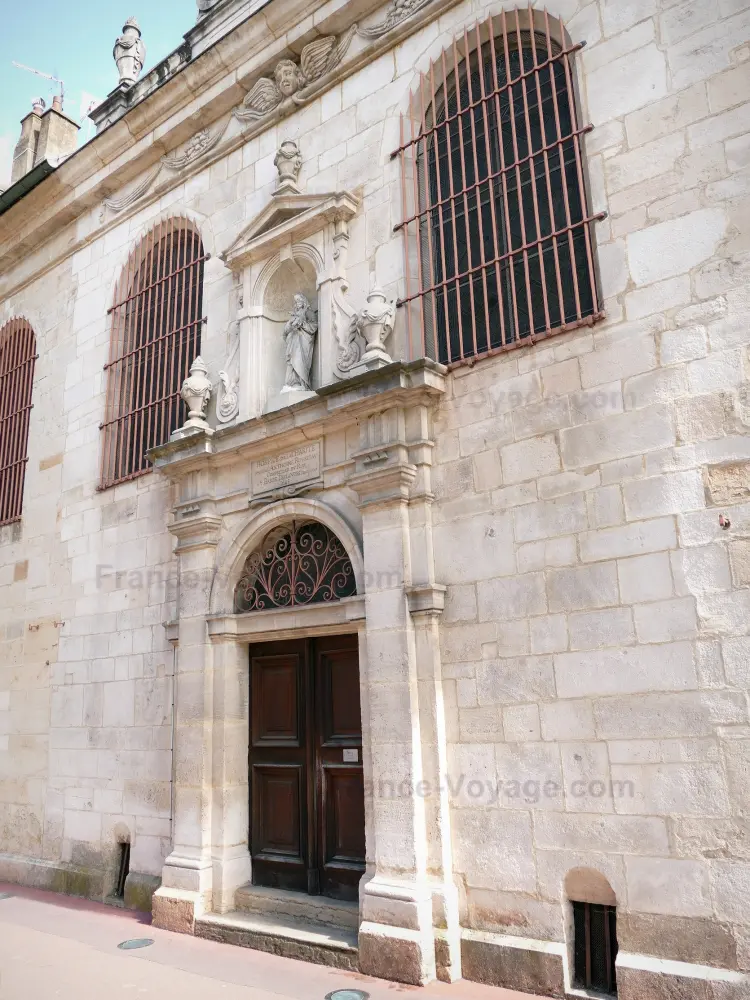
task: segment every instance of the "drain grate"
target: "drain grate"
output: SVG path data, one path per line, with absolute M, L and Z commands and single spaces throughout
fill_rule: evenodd
M 369 1000 L 370 994 L 359 990 L 351 989 L 345 989 L 343 990 L 339 990 L 329 993 L 324 1000 Z
M 130 950 L 148 947 L 154 944 L 154 939 L 142 938 L 144 939 L 130 939 L 120 943 L 117 947 L 123 950 Z

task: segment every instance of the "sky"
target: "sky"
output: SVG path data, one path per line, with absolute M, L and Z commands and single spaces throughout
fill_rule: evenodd
M 184 33 L 195 23 L 197 11 L 195 0 L 40 0 L 0 0 L 2 11 L 0 40 L 0 191 L 9 185 L 13 151 L 20 134 L 20 121 L 31 109 L 33 97 L 42 96 L 49 105 L 59 85 L 12 66 L 13 60 L 63 80 L 65 91 L 65 112 L 77 121 L 83 119 L 92 101 L 102 99 L 117 85 L 118 75 L 112 55 L 112 49 L 126 19 L 133 15 L 138 18 L 147 50 L 144 73 L 180 44 Z M 81 143 L 94 134 L 93 123 L 85 119 L 79 134 Z

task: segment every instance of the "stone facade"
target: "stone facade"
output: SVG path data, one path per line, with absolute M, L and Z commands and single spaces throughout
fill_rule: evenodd
M 236 890 L 249 881 L 247 647 L 253 641 L 347 631 L 360 633 L 368 869 L 360 893 L 359 964 L 363 971 L 410 983 L 461 977 L 553 995 L 572 994 L 570 904 L 602 875 L 617 899 L 620 997 L 739 998 L 750 990 L 750 725 L 750 1 L 550 0 L 549 10 L 585 48 L 575 62 L 582 118 L 595 126 L 585 142 L 591 208 L 608 216 L 595 226 L 604 320 L 453 369 L 409 357 L 401 309 L 386 345 L 391 359 L 341 372 L 331 314 L 362 311 L 375 284 L 389 301 L 405 293 L 399 162 L 391 157 L 415 82 L 464 31 L 504 5 L 473 1 L 307 3 L 228 0 L 204 7 L 184 46 L 130 88 L 118 87 L 101 107 L 98 136 L 12 205 L 0 215 L 0 323 L 22 315 L 33 325 L 38 346 L 22 521 L 0 529 L 0 877 L 101 898 L 113 891 L 120 842 L 131 842 L 131 891 L 162 881 L 153 907 L 158 923 L 191 932 L 203 914 L 232 911 Z M 177 213 L 193 221 L 206 247 L 202 357 L 217 389 L 208 411 L 209 433 L 196 429 L 153 451 L 154 473 L 98 492 L 111 304 L 128 256 L 156 223 Z M 321 520 L 346 546 L 357 576 L 358 596 L 327 607 L 234 616 L 231 595 L 245 561 L 270 527 L 293 517 Z M 317 292 L 321 319 L 311 392 L 282 399 L 284 359 L 272 345 L 265 296 L 301 291 L 294 281 Z M 320 475 L 289 497 L 256 497 L 252 464 L 312 443 L 320 446 Z M 307 74 L 298 105 L 272 103 L 259 117 L 256 84 L 289 56 Z M 302 170 L 280 191 L 275 161 L 282 142 L 298 143 Z M 303 56 L 320 39 L 336 39 L 324 65 Z

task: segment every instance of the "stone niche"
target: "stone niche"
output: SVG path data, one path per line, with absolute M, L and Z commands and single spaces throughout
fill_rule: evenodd
M 336 303 L 345 302 L 348 225 L 359 209 L 359 197 L 348 191 L 308 195 L 300 190 L 297 182 L 303 159 L 295 142 L 284 142 L 275 158 L 280 180 L 268 206 L 257 215 L 221 257 L 235 274 L 238 288 L 239 359 L 235 376 L 238 395 L 237 422 L 249 419 L 311 397 L 319 387 L 342 377 L 336 365 L 350 338 L 351 319 L 345 316 L 346 323 L 336 322 Z M 295 348 L 291 370 L 286 344 L 291 340 Z

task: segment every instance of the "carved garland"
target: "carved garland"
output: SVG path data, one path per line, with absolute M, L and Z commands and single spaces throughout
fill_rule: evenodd
M 181 154 L 171 153 L 162 157 L 159 165 L 131 192 L 118 198 L 105 198 L 100 216 L 103 222 L 107 211 L 118 213 L 131 206 L 150 190 L 165 167 L 173 171 L 183 170 L 207 155 L 218 145 L 234 119 L 246 124 L 244 135 L 248 139 L 275 120 L 289 114 L 316 96 L 325 88 L 331 75 L 342 62 L 355 35 L 371 40 L 378 39 L 427 6 L 433 0 L 392 0 L 384 20 L 376 25 L 363 28 L 355 24 L 341 36 L 327 36 L 315 40 L 303 48 L 298 61 L 283 58 L 275 66 L 271 77 L 260 77 L 239 107 L 235 108 L 224 123 L 212 129 L 204 127 L 191 137 Z
M 332 602 L 356 595 L 356 582 L 351 561 L 342 543 L 328 528 L 319 522 L 291 523 L 270 533 L 260 548 L 248 558 L 241 578 L 235 590 L 234 612 L 241 613 Z

